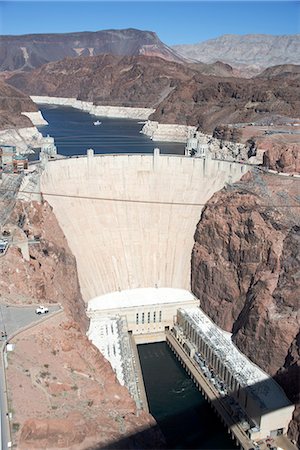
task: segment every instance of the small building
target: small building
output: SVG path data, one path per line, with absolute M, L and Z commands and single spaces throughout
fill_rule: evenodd
M 20 155 L 15 155 L 13 159 L 13 169 L 15 173 L 18 173 L 26 169 L 28 169 L 28 160 L 26 156 Z
M 212 322 L 200 308 L 196 307 L 188 309 L 178 309 L 177 319 L 173 334 L 189 356 L 194 359 L 211 383 L 220 387 L 219 392 L 231 398 L 230 407 L 233 415 L 245 428 L 249 437 L 253 440 L 265 439 L 269 436 L 274 437 L 287 432 L 289 422 L 292 418 L 294 407 L 288 399 L 280 386 L 267 374 L 238 350 L 232 341 L 231 334 L 222 330 Z

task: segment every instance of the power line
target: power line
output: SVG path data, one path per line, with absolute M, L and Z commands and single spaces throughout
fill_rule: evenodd
M 62 194 L 45 192 L 39 191 L 35 192 L 31 191 L 19 191 L 19 194 L 43 195 L 44 196 L 66 198 L 76 199 L 104 201 L 113 202 L 130 203 L 147 204 L 151 204 L 177 206 L 187 206 L 204 207 L 202 206 L 219 207 L 226 206 L 228 205 L 213 203 L 209 203 L 209 201 L 205 203 L 195 202 L 192 203 L 182 202 L 158 201 L 152 200 L 125 199 L 113 197 L 114 198 L 100 197 L 96 197 L 84 195 L 72 194 Z M 237 207 L 244 207 L 248 209 L 271 208 L 300 208 L 300 204 L 298 205 L 276 204 L 258 204 L 254 205 L 237 205 Z M 16 192 L 12 189 L 6 189 L 0 188 L 0 192 Z

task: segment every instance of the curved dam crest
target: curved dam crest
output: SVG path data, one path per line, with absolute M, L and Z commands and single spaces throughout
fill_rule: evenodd
M 51 205 L 68 241 L 70 247 L 77 260 L 79 280 L 83 297 L 86 302 L 95 297 L 115 291 L 145 287 L 169 287 L 190 290 L 191 256 L 194 240 L 194 234 L 203 206 L 215 192 L 224 187 L 225 183 L 237 181 L 248 170 L 244 165 L 215 160 L 154 154 L 154 155 L 121 154 L 117 155 L 101 155 L 52 161 L 47 164 L 41 179 L 41 189 L 45 198 Z

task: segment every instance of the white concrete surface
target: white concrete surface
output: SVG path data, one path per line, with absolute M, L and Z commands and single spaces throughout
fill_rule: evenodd
M 54 105 L 67 106 L 82 110 L 87 112 L 93 115 L 105 117 L 118 118 L 126 118 L 146 120 L 155 110 L 152 108 L 135 108 L 129 107 L 107 106 L 101 106 L 95 105 L 91 102 L 84 101 L 78 100 L 74 98 L 54 97 L 42 96 L 31 96 L 31 98 L 35 103 L 40 104 L 49 104 Z
M 44 196 L 50 203 L 67 238 L 71 250 L 76 257 L 80 284 L 84 300 L 87 301 L 95 297 L 115 291 L 145 287 L 169 287 L 190 290 L 190 263 L 195 231 L 203 206 L 215 192 L 222 188 L 226 182 L 238 180 L 247 169 L 241 164 L 230 163 L 176 156 L 122 155 L 101 155 L 89 158 L 74 158 L 49 162 L 42 176 L 41 187 Z

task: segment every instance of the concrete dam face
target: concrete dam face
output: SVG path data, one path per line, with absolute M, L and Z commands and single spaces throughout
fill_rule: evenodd
M 240 164 L 205 159 L 176 156 L 148 155 L 121 155 L 101 155 L 52 161 L 47 164 L 41 179 L 41 189 L 46 200 L 50 203 L 68 241 L 70 247 L 77 261 L 79 279 L 83 297 L 86 302 L 95 297 L 115 291 L 145 287 L 166 287 L 190 290 L 191 254 L 194 241 L 193 237 L 203 206 L 199 205 L 207 202 L 211 196 L 229 181 L 237 181 L 247 169 Z

